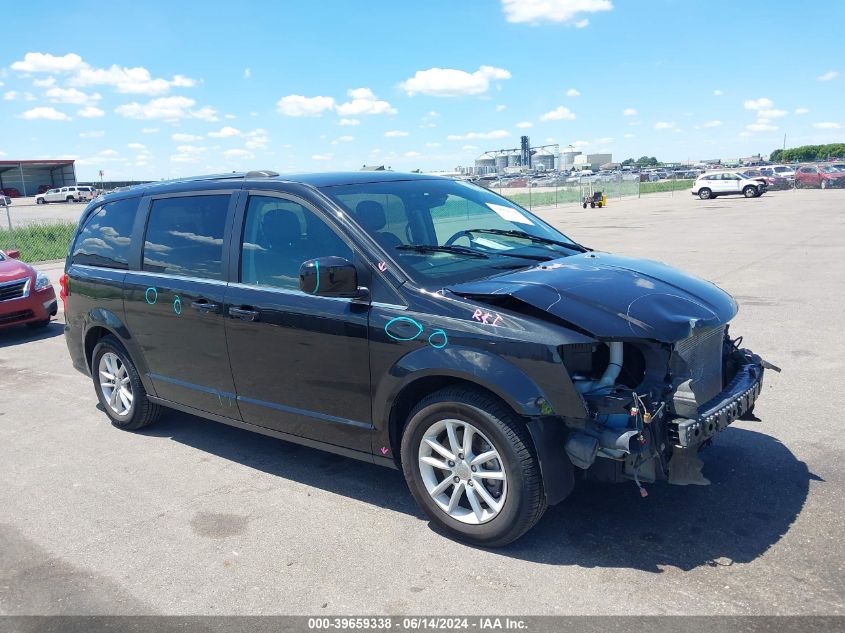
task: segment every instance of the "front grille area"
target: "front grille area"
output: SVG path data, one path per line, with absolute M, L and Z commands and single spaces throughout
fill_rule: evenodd
M 31 310 L 25 310 L 4 314 L 0 314 L 0 325 L 6 325 L 32 318 L 34 314 Z
M 676 344 L 671 362 L 671 369 L 676 387 L 675 401 L 677 412 L 687 417 L 692 417 L 692 410 L 714 398 L 722 389 L 722 361 L 725 326 L 721 327 L 696 329 L 693 335 Z
M 2 301 L 23 298 L 25 289 L 28 279 L 24 279 L 0 284 L 0 301 Z

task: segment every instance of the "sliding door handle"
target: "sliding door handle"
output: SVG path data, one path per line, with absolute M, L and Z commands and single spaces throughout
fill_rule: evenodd
M 238 318 L 244 321 L 254 321 L 258 320 L 259 312 L 253 309 L 236 307 L 229 307 L 229 314 L 231 317 Z

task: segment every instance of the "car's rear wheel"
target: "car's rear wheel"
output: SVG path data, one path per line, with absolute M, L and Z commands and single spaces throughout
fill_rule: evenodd
M 505 406 L 487 395 L 466 389 L 447 388 L 428 396 L 412 411 L 402 437 L 401 456 L 405 478 L 415 499 L 434 524 L 460 540 L 491 547 L 507 545 L 536 524 L 547 507 L 538 462 L 525 425 Z
M 75 200 L 73 196 L 67 196 L 66 198 L 66 202 L 69 203 L 73 203 Z
M 758 190 L 756 187 L 748 185 L 742 190 L 743 194 L 746 198 L 752 198 L 758 195 Z
M 700 199 L 705 200 L 709 200 L 712 196 L 712 191 L 708 188 L 703 188 L 701 189 L 700 189 L 698 194 Z
M 821 189 L 826 189 L 828 188 L 828 184 L 826 180 L 822 179 L 820 185 Z
M 114 336 L 104 336 L 96 345 L 93 352 L 91 365 L 95 391 L 102 406 L 114 426 L 126 430 L 136 430 L 152 424 L 160 417 L 162 408 L 149 400 L 134 364 L 125 349 Z

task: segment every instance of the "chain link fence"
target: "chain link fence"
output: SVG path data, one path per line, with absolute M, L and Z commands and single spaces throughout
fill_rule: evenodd
M 38 262 L 64 259 L 74 232 L 78 218 L 86 204 L 35 205 L 26 198 L 5 199 L 0 195 L 0 251 L 19 250 L 22 262 Z

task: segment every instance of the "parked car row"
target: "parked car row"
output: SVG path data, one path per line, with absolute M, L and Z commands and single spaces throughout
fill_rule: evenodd
M 36 195 L 36 204 L 45 204 L 53 202 L 89 202 L 96 197 L 96 191 L 94 187 L 90 186 L 69 186 L 58 188 L 50 189 L 43 193 Z

